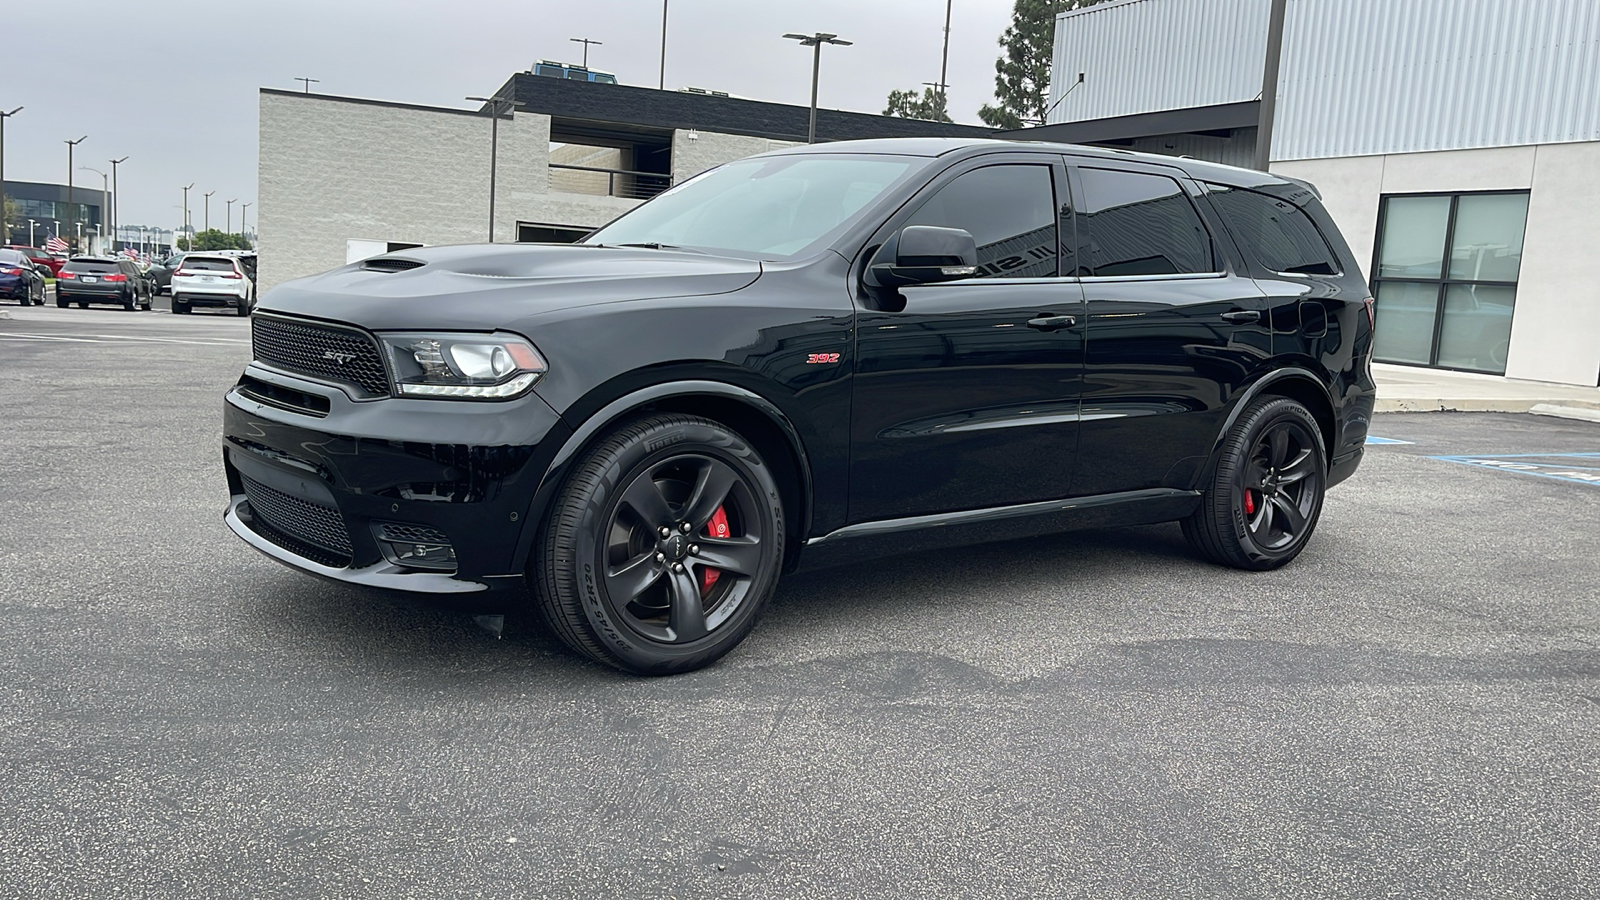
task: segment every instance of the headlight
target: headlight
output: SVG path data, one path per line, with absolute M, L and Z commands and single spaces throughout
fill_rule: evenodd
M 502 334 L 392 333 L 378 335 L 388 354 L 398 393 L 402 397 L 453 399 L 510 399 L 527 391 L 546 369 L 545 363 L 533 346 L 521 338 Z

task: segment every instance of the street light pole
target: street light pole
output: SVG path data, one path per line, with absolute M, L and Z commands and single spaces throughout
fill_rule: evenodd
M 183 187 L 183 207 L 182 228 L 187 236 L 191 234 L 190 219 L 190 214 L 188 200 L 188 193 L 190 189 L 194 187 L 195 183 L 191 182 L 191 184 Z M 176 242 L 177 238 L 174 234 L 173 251 L 177 251 Z
M 664 90 L 665 57 L 667 45 L 667 32 L 668 0 L 663 0 L 663 9 L 661 35 L 660 76 L 658 89 Z
M 489 218 L 488 243 L 494 243 L 497 166 L 498 120 L 504 112 L 514 113 L 514 109 L 522 103 L 513 99 L 504 97 L 498 92 L 489 98 L 477 97 L 466 97 L 465 99 L 489 104 L 489 110 L 491 117 L 491 160 L 489 194 Z
M 603 42 L 592 40 L 585 38 L 569 38 L 569 41 L 583 44 L 582 67 L 587 71 L 587 56 L 589 45 L 603 45 Z
M 245 219 L 248 207 L 253 204 L 246 202 L 241 204 L 241 216 L 240 237 L 246 239 L 247 231 Z
M 9 231 L 9 222 L 5 216 L 4 167 L 4 129 L 5 119 L 15 115 L 25 107 L 20 106 L 8 112 L 0 110 L 0 243 L 9 244 L 10 240 Z M 32 246 L 31 234 L 30 236 L 30 246 Z
M 73 195 L 73 152 L 76 145 L 86 140 L 87 134 L 75 140 L 65 140 L 69 150 L 69 165 L 67 186 L 68 190 L 67 202 L 68 210 L 68 218 L 66 224 L 69 230 L 76 219 L 76 212 Z
M 112 235 L 112 249 L 116 250 L 116 244 L 120 237 L 120 226 L 118 212 L 117 166 L 130 158 L 126 156 L 120 159 L 109 160 L 112 169 L 111 178 L 111 213 Z
M 810 119 L 807 143 L 815 143 L 818 87 L 820 68 L 820 50 L 824 43 L 848 46 L 854 42 L 839 39 L 836 34 L 819 32 L 809 36 L 791 33 L 782 36 L 787 39 L 795 39 L 803 46 L 810 46 L 814 48 L 814 56 L 810 111 Z
M 35 226 L 36 220 L 30 218 L 28 221 L 29 225 L 29 246 L 32 247 L 36 246 L 35 242 Z
M 947 116 L 947 70 L 950 35 L 951 13 L 954 0 L 947 0 L 947 9 L 944 33 L 943 49 L 939 82 L 939 111 L 941 120 Z
M 226 209 L 225 224 L 225 233 L 232 235 L 231 226 L 231 207 L 233 203 L 237 202 L 237 198 L 225 200 Z
M 217 191 L 213 190 L 203 194 L 204 200 L 203 231 L 209 231 L 209 198 Z
M 103 231 L 107 218 L 109 199 L 109 188 L 107 175 L 102 171 L 92 167 L 85 166 L 78 169 L 94 172 L 102 175 L 103 182 L 101 216 L 100 229 L 96 232 Z
M 320 80 L 306 77 L 297 77 L 293 80 L 303 81 L 305 89 L 304 93 L 309 94 L 309 86 L 313 83 L 320 83 Z
M 1256 141 L 1255 168 L 1264 172 L 1268 170 L 1270 162 L 1280 64 L 1286 7 L 1286 0 L 1272 0 L 1269 15 L 1269 27 L 1263 71 L 1263 83 L 1260 101 Z

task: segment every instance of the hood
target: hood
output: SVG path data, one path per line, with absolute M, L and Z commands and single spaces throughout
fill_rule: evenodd
M 421 248 L 391 253 L 276 286 L 265 294 L 257 309 L 349 322 L 373 330 L 492 330 L 556 310 L 622 301 L 719 294 L 738 290 L 754 282 L 762 272 L 760 262 L 682 251 L 573 245 L 487 244 Z

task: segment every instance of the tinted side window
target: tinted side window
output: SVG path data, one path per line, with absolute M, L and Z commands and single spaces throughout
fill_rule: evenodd
M 1050 166 L 1042 165 L 999 165 L 968 171 L 941 188 L 921 206 L 905 224 L 928 225 L 966 229 L 975 238 L 979 276 L 1028 277 L 1053 277 L 1057 275 L 1057 221 Z
M 1086 274 L 1102 276 L 1157 275 L 1217 272 L 1210 238 L 1198 214 L 1176 180 L 1163 176 L 1083 167 L 1081 171 L 1084 188 L 1078 225 L 1085 250 Z
M 1339 268 L 1331 250 L 1311 219 L 1300 209 L 1287 201 L 1250 190 L 1207 184 L 1208 194 L 1229 228 L 1247 252 L 1256 257 L 1265 268 L 1275 272 L 1320 275 L 1338 275 Z

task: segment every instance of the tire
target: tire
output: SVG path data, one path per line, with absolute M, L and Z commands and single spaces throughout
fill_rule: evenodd
M 77 301 L 77 306 L 81 309 L 87 309 L 89 305 L 87 301 Z
M 250 314 L 251 310 L 250 306 L 247 301 L 241 300 L 236 307 L 236 314 L 240 317 L 246 317 Z
M 529 577 L 538 608 L 553 632 L 575 650 L 605 664 L 640 675 L 673 675 L 707 666 L 726 654 L 748 634 L 776 588 L 785 538 L 782 498 L 769 468 L 747 441 L 721 424 L 689 415 L 663 414 L 638 419 L 614 430 L 579 462 L 551 506 Z M 719 562 L 713 582 L 707 586 L 709 561 Z
M 174 314 L 188 314 L 191 310 L 187 303 L 174 298 L 171 305 L 171 309 Z
M 1213 562 L 1240 569 L 1263 571 L 1286 565 L 1303 550 L 1318 522 L 1322 508 L 1327 476 L 1326 453 L 1320 426 L 1307 408 L 1290 398 L 1259 397 L 1244 410 L 1224 440 L 1218 461 L 1204 490 L 1200 507 L 1181 524 L 1189 544 Z
M 137 304 L 137 299 L 135 295 L 125 295 L 122 299 L 123 308 L 127 311 L 135 311 Z
M 56 301 L 57 307 L 64 309 L 69 307 L 70 301 L 58 295 Z

